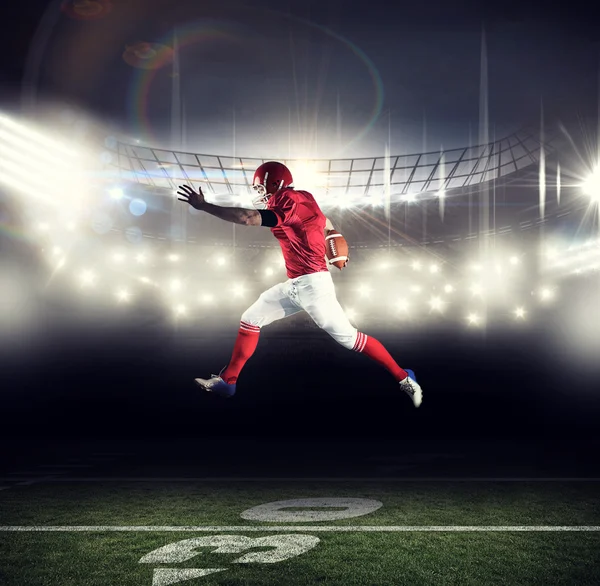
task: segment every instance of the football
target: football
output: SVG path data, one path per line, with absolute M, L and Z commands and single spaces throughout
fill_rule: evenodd
M 349 260 L 348 254 L 349 248 L 346 240 L 340 233 L 335 230 L 330 230 L 326 236 L 326 254 L 329 264 L 335 266 L 341 270 L 346 266 Z

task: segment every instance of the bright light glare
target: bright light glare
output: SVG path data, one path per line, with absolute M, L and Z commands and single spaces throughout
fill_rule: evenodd
M 411 264 L 411 268 L 416 271 L 420 271 L 421 269 L 421 263 L 418 261 L 413 261 Z
M 93 272 L 89 270 L 86 270 L 81 273 L 80 278 L 81 284 L 84 286 L 90 286 L 94 284 L 96 280 L 96 276 Z
M 224 266 L 226 263 L 226 261 L 224 257 L 218 257 L 216 260 L 217 265 L 220 266 Z
M 511 265 L 516 266 L 514 265 L 518 265 L 520 263 L 520 259 L 516 256 L 511 256 L 509 261 Z
M 168 256 L 168 260 L 172 262 L 176 262 L 180 260 L 180 259 L 179 255 L 175 254 L 171 254 Z
M 179 304 L 174 307 L 175 314 L 179 316 L 182 315 L 186 314 L 187 310 L 186 306 L 182 304 Z
M 117 291 L 116 295 L 119 302 L 125 302 L 129 301 L 130 297 L 130 293 L 125 289 L 120 289 L 122 290 Z
M 267 267 L 265 270 L 265 275 L 268 276 L 272 276 L 274 272 L 272 268 L 271 267 Z
M 470 325 L 474 325 L 476 326 L 481 324 L 481 317 L 475 313 L 471 313 L 467 316 L 467 320 L 469 324 Z
M 109 190 L 109 194 L 112 199 L 118 200 L 123 198 L 124 194 L 124 193 L 123 189 L 119 188 L 113 188 Z
M 515 317 L 519 319 L 523 319 L 525 316 L 525 312 L 524 308 L 520 307 L 519 307 L 515 309 L 514 312 Z
M 367 285 L 361 285 L 358 290 L 360 296 L 363 297 L 369 297 L 371 292 L 371 288 Z
M 540 292 L 540 296 L 543 301 L 548 301 L 554 298 L 554 293 L 551 289 L 547 288 L 543 288 Z
M 595 170 L 584 182 L 582 185 L 582 189 L 585 195 L 587 195 L 591 197 L 593 201 L 600 201 L 600 166 L 595 169 Z
M 236 297 L 241 297 L 244 295 L 245 291 L 245 289 L 243 285 L 237 285 L 233 288 L 233 292 Z
M 451 293 L 454 291 L 454 287 L 452 285 L 448 284 L 446 286 L 445 284 L 444 291 L 447 293 Z
M 432 310 L 441 311 L 443 308 L 443 304 L 444 306 L 443 300 L 439 297 L 434 297 L 429 301 L 430 307 Z
M 324 186 L 322 177 L 317 170 L 316 166 L 314 163 L 307 161 L 299 161 L 294 163 L 293 168 L 290 169 L 293 175 L 295 188 L 308 190 Z
M 174 292 L 181 290 L 181 281 L 178 279 L 173 279 L 170 283 L 170 290 Z
M 398 300 L 397 305 L 398 310 L 403 312 L 407 312 L 409 308 L 409 304 L 406 299 L 402 299 Z
M 440 270 L 438 265 L 436 264 L 432 264 L 430 267 L 430 272 L 433 274 L 437 274 L 439 271 Z

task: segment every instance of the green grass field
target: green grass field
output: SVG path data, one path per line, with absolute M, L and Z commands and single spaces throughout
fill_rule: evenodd
M 0 583 L 4 586 L 117 586 L 183 584 L 195 585 L 327 585 L 504 584 L 600 584 L 600 485 L 592 482 L 231 482 L 221 483 L 184 482 L 162 483 L 63 483 L 14 486 L 0 493 Z M 381 503 L 376 510 L 350 518 L 331 519 L 275 520 L 247 519 L 249 509 L 277 501 L 316 499 L 366 499 Z M 329 504 L 310 508 L 314 514 L 342 515 L 348 508 Z M 281 510 L 278 514 L 309 514 L 299 504 Z

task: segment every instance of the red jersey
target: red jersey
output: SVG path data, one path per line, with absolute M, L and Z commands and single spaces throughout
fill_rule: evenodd
M 328 270 L 325 259 L 326 251 L 326 246 L 324 233 L 326 220 L 312 194 L 286 187 L 270 197 L 268 201 L 268 209 L 274 212 L 278 219 L 278 226 L 271 228 L 271 232 L 279 241 L 284 257 L 288 278 L 295 278 L 300 276 Z

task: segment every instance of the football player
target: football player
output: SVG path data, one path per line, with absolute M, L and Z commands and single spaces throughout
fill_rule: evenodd
M 332 278 L 326 263 L 326 232 L 333 229 L 333 225 L 324 215 L 312 195 L 306 191 L 294 189 L 292 174 L 286 166 L 278 162 L 265 162 L 255 171 L 252 188 L 256 194 L 254 204 L 256 209 L 221 207 L 207 202 L 201 189 L 197 192 L 183 184 L 178 192 L 179 199 L 200 210 L 226 221 L 244 225 L 269 227 L 282 248 L 288 279 L 267 290 L 242 314 L 239 330 L 230 361 L 219 373 L 208 379 L 196 378 L 196 383 L 205 390 L 227 397 L 233 396 L 236 391 L 236 383 L 242 369 L 257 347 L 261 328 L 275 321 L 302 311 L 307 312 L 312 319 L 335 340 L 346 348 L 363 353 L 387 369 L 412 400 L 415 407 L 420 407 L 423 394 L 413 372 L 401 368 L 378 340 L 359 331 L 352 325 L 337 299 Z

